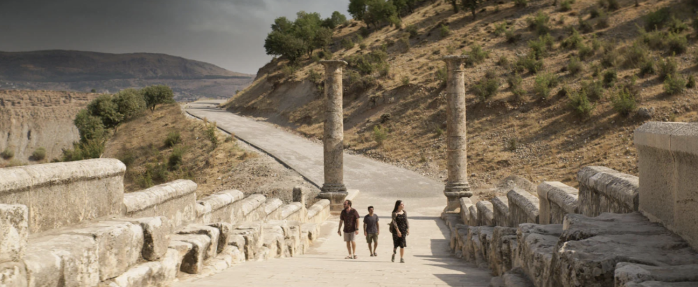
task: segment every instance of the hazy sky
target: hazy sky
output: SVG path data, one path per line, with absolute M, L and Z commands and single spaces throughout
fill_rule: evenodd
M 349 0 L 110 0 L 0 0 L 0 51 L 22 51 L 56 49 L 79 50 L 115 53 L 148 52 L 169 54 L 211 63 L 233 71 L 253 74 L 271 58 L 264 53 L 263 42 L 275 17 L 285 16 L 294 19 L 297 11 L 319 12 L 324 19 L 334 11 L 339 11 L 348 16 L 347 9 Z

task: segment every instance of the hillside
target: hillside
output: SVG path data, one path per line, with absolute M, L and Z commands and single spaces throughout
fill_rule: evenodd
M 79 140 L 79 132 L 73 123 L 73 119 L 80 109 L 85 108 L 90 101 L 98 96 L 98 94 L 73 92 L 13 90 L 9 91 L 0 90 L 0 151 L 11 150 L 14 157 L 6 159 L 0 158 L 0 167 L 9 164 L 21 164 L 41 162 L 50 160 L 59 156 L 64 148 L 71 148 L 73 142 Z M 30 158 L 33 152 L 42 147 L 46 150 L 45 160 L 37 160 Z
M 576 173 L 582 166 L 603 165 L 631 174 L 637 174 L 637 154 L 632 142 L 634 129 L 646 121 L 692 121 L 698 119 L 695 87 L 676 92 L 666 92 L 661 68 L 676 63 L 675 70 L 665 73 L 675 78 L 688 79 L 695 71 L 695 30 L 689 26 L 695 7 L 687 3 L 675 1 L 641 1 L 636 8 L 635 1 L 615 0 L 560 1 L 556 7 L 552 1 L 531 1 L 524 7 L 517 7 L 515 2 L 487 1 L 478 8 L 475 19 L 469 12 L 454 13 L 448 1 L 425 1 L 412 13 L 403 17 L 401 28 L 387 26 L 361 34 L 366 24 L 354 20 L 334 30 L 331 58 L 347 60 L 350 64 L 344 74 L 345 148 L 359 153 L 419 171 L 434 178 L 445 180 L 445 127 L 446 121 L 444 85 L 439 78 L 444 65 L 439 59 L 446 54 L 470 54 L 473 63 L 466 70 L 469 170 L 471 183 L 476 187 L 487 187 L 510 174 L 518 174 L 532 181 L 555 180 L 576 186 Z M 322 135 L 323 111 L 322 76 L 324 70 L 320 64 L 306 57 L 294 66 L 283 58 L 276 59 L 260 69 L 255 83 L 223 105 L 231 111 L 264 119 L 309 137 L 320 139 Z M 614 102 L 625 89 L 637 105 L 626 116 L 614 110 Z M 637 28 L 648 26 L 648 13 L 664 8 L 659 32 L 641 33 Z M 390 69 L 381 66 L 367 73 L 359 57 L 384 58 Z M 387 139 L 380 145 L 374 139 L 374 127 L 387 132 Z M 581 113 L 570 107 L 583 95 L 586 100 Z M 522 82 L 512 88 L 507 82 L 518 75 Z M 682 50 L 671 39 L 687 38 Z M 529 66 L 539 60 L 543 67 L 531 72 Z M 536 85 L 535 81 L 545 82 L 546 77 L 558 84 Z M 344 38 L 357 42 L 349 46 L 340 44 Z M 551 36 L 547 37 L 535 30 L 545 30 Z M 671 58 L 673 48 L 679 50 L 675 58 Z M 537 23 L 543 23 L 544 29 L 537 29 Z M 496 91 L 486 93 L 488 85 Z M 669 15 L 676 17 L 669 25 Z M 667 25 L 676 32 L 667 32 Z M 650 65 L 655 73 L 645 68 Z
M 216 98 L 229 97 L 239 90 L 245 88 L 252 80 L 254 76 L 229 71 L 211 64 L 163 54 L 140 53 L 122 54 L 114 54 L 78 51 L 52 50 L 48 51 L 16 52 L 0 52 L 0 88 L 9 89 L 35 89 L 68 90 L 90 92 L 93 88 L 99 92 L 113 92 L 127 88 L 163 84 L 171 86 L 175 92 L 177 100 L 191 100 L 203 97 L 212 97 Z
M 317 192 L 317 188 L 305 182 L 300 175 L 286 168 L 267 155 L 258 153 L 255 149 L 216 129 L 211 124 L 186 117 L 178 104 L 160 106 L 153 112 L 147 111 L 142 115 L 121 125 L 107 143 L 103 157 L 118 158 L 127 165 L 127 172 L 124 183 L 127 192 L 131 192 L 172 180 L 184 178 L 192 180 L 198 184 L 197 197 L 201 198 L 217 191 L 237 188 L 247 194 L 264 194 L 270 197 L 277 197 L 289 203 L 292 199 L 292 190 L 294 186 L 303 186 L 312 192 Z M 175 132 L 179 139 L 173 146 L 168 146 L 164 141 Z M 212 136 L 218 144 L 213 145 Z

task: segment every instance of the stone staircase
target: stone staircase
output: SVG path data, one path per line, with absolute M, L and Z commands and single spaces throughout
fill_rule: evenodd
M 578 173 L 579 190 L 558 182 L 543 182 L 536 187 L 525 179 L 510 177 L 498 185 L 497 193 L 506 195 L 473 204 L 468 198 L 461 198 L 459 213 L 444 213 L 442 217 L 451 231 L 450 246 L 457 256 L 474 263 L 481 268 L 489 268 L 493 276 L 490 286 L 535 286 L 539 287 L 576 286 L 608 287 L 651 286 L 698 286 L 698 216 L 694 215 L 698 207 L 698 189 L 695 184 L 695 175 L 698 170 L 698 124 L 649 122 L 635 130 L 635 143 L 638 148 L 640 177 L 626 174 L 605 167 L 591 166 L 582 168 Z
M 216 273 L 237 264 L 249 261 L 298 256 L 303 254 L 318 237 L 320 224 L 330 216 L 329 201 L 321 200 L 306 209 L 306 193 L 300 188 L 294 188 L 294 202 L 287 204 L 278 199 L 256 194 L 247 196 L 236 190 L 222 191 L 196 201 L 196 183 L 188 180 L 178 180 L 133 193 L 123 194 L 123 177 L 126 167 L 116 159 L 97 159 L 70 163 L 59 163 L 0 169 L 0 286 L 166 286 L 177 280 L 187 280 Z

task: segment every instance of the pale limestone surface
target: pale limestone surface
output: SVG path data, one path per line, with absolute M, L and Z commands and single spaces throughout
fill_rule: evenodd
M 76 224 L 82 221 L 107 216 L 120 214 L 124 195 L 123 178 L 126 168 L 121 162 L 115 159 L 93 159 L 88 160 L 64 163 L 53 163 L 0 169 L 0 202 L 4 204 L 21 204 L 29 207 L 29 233 L 36 233 Z
M 517 228 L 496 226 L 493 230 L 492 243 L 490 244 L 489 263 L 489 268 L 495 276 L 499 276 L 512 269 L 514 265 L 512 258 L 515 258 L 516 249 L 512 249 L 511 241 L 517 242 Z M 513 245 L 515 248 L 516 244 Z
M 622 173 L 606 167 L 596 166 L 588 166 L 581 169 L 578 173 L 579 189 L 580 213 L 589 216 L 597 216 L 603 212 L 622 213 L 630 213 L 638 210 L 639 198 L 639 178 L 635 176 Z
M 217 192 L 198 201 L 196 206 L 197 212 L 197 223 L 202 224 L 207 224 L 217 222 L 228 222 L 230 223 L 234 222 L 233 216 L 233 212 L 236 208 L 240 208 L 238 202 L 244 198 L 244 194 L 238 190 L 226 190 Z
M 665 283 L 672 282 L 681 282 L 695 284 L 692 286 L 698 286 L 698 265 L 663 266 L 654 266 L 622 262 L 616 265 L 614 286 L 619 287 L 631 286 L 631 283 L 640 283 L 650 281 Z
M 48 236 L 30 239 L 24 260 L 27 268 L 29 286 L 62 286 L 73 286 L 77 287 L 84 286 L 96 286 L 100 281 L 99 258 L 98 247 L 94 239 L 87 236 L 79 235 L 60 235 L 58 236 Z
M 278 209 L 283 205 L 283 203 L 280 199 L 276 198 L 269 198 L 271 199 L 267 199 L 267 200 L 263 206 L 264 211 L 266 215 L 264 219 L 279 219 L 281 210 Z
M 540 224 L 562 224 L 565 214 L 570 214 L 579 213 L 579 209 L 578 190 L 572 187 L 566 185 L 560 182 L 549 182 L 547 181 L 540 184 L 537 189 L 538 195 L 540 202 L 540 209 L 539 216 Z
M 28 208 L 23 205 L 12 205 L 0 204 L 0 263 L 9 262 L 19 262 L 23 256 L 27 244 L 28 230 Z
M 134 192 L 125 194 L 123 202 L 124 210 L 124 215 L 131 217 L 141 217 L 164 216 L 170 220 L 175 228 L 183 226 L 192 222 L 196 219 L 197 214 L 196 205 L 196 192 L 197 184 L 190 180 L 177 180 L 149 188 L 138 192 Z
M 534 282 L 536 286 L 559 286 L 551 284 L 550 280 L 552 272 L 552 268 L 553 254 L 555 253 L 558 240 L 562 231 L 562 225 L 558 224 L 542 225 L 528 223 L 519 225 L 517 231 L 517 238 L 518 244 L 517 255 L 518 261 L 517 266 L 521 266 L 524 273 Z
M 130 222 L 140 225 L 143 231 L 144 239 L 142 252 L 142 256 L 145 260 L 154 261 L 159 259 L 166 254 L 168 247 L 171 233 L 173 232 L 171 224 L 166 217 L 160 216 L 162 217 L 153 217 L 130 219 Z
M 24 264 L 15 262 L 7 262 L 5 263 L 0 263 L 0 286 L 7 287 L 23 287 L 28 286 L 26 270 Z
M 460 211 L 461 219 L 465 224 L 470 225 L 476 225 L 478 224 L 473 224 L 471 223 L 475 223 L 476 219 L 471 219 L 470 207 L 474 205 L 471 200 L 471 199 L 466 197 L 462 197 L 458 200 L 460 200 L 460 207 L 461 205 Z
M 206 246 L 208 247 L 204 252 L 204 259 L 212 258 L 215 257 L 218 252 L 219 241 L 220 235 L 220 230 L 214 227 L 202 225 L 189 225 L 177 231 L 177 234 L 184 235 L 189 235 L 193 234 L 206 235 L 209 239 L 207 241 L 211 243 Z
M 324 218 L 327 218 L 330 214 L 330 200 L 323 199 L 318 201 L 308 209 L 308 222 L 312 222 L 318 224 L 324 222 Z
M 520 188 L 514 188 L 507 193 L 508 203 L 509 201 L 510 222 L 509 226 L 513 227 L 523 223 L 539 223 L 539 199 L 534 195 Z
M 280 208 L 279 217 L 278 219 L 295 220 L 303 221 L 307 219 L 307 214 L 304 212 L 305 210 L 300 202 L 295 202 L 285 205 Z
M 181 262 L 180 271 L 192 274 L 196 274 L 200 272 L 204 265 L 204 261 L 207 257 L 212 244 L 210 237 L 206 235 L 194 234 L 184 234 L 182 235 L 173 235 L 171 238 L 171 245 L 176 244 L 182 246 L 186 246 L 186 244 L 182 244 L 178 242 L 188 243 L 191 248 L 187 250 Z
M 263 207 L 266 201 L 266 197 L 261 194 L 254 194 L 245 198 L 240 201 L 240 208 L 235 209 L 233 217 L 236 222 L 247 222 L 263 220 L 266 216 L 266 213 Z
M 495 226 L 494 217 L 494 208 L 492 203 L 488 201 L 480 201 L 475 204 L 477 209 L 478 221 L 479 225 L 486 226 Z
M 110 287 L 130 287 L 153 286 L 166 286 L 171 282 L 175 280 L 180 264 L 178 251 L 174 249 L 169 249 L 167 252 L 159 261 L 149 262 L 137 265 L 131 268 L 119 276 L 101 284 Z

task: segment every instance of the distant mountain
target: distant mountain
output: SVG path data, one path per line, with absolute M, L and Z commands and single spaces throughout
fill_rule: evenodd
M 131 87 L 137 88 L 155 84 L 165 84 L 172 87 L 178 100 L 193 100 L 201 97 L 228 98 L 235 94 L 236 90 L 242 90 L 253 81 L 254 75 L 233 72 L 208 63 L 163 54 L 143 53 L 115 54 L 79 51 L 48 50 L 46 51 L 16 52 L 0 52 L 0 89 L 68 90 L 87 92 L 94 89 L 98 92 L 112 92 Z

